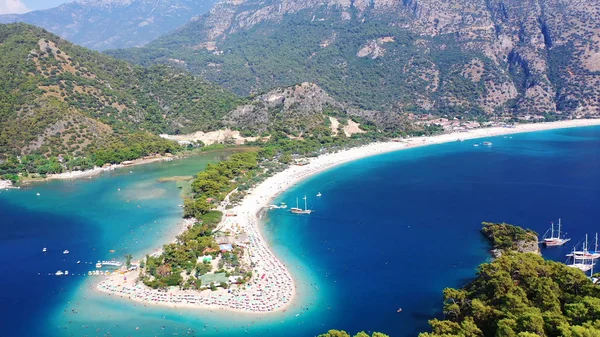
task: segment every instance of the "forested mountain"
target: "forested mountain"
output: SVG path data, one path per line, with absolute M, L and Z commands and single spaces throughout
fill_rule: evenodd
M 216 0 L 80 0 L 61 5 L 52 9 L 34 11 L 23 14 L 13 15 L 0 15 L 0 23 L 24 22 L 42 27 L 66 39 L 83 46 L 97 50 L 142 46 L 188 22 L 192 17 L 205 13 L 211 8 Z
M 146 145 L 154 141 L 163 141 L 156 135 L 162 132 L 177 133 L 181 131 L 209 130 L 220 126 L 220 118 L 244 101 L 233 94 L 203 80 L 187 75 L 164 66 L 142 68 L 72 44 L 42 29 L 24 24 L 0 25 L 0 84 L 0 160 L 11 155 L 39 154 L 45 157 L 63 155 L 84 155 L 113 146 L 124 147 L 133 144 Z
M 456 115 L 556 114 L 582 116 L 600 113 L 600 93 L 596 89 L 600 83 L 600 1 L 560 0 L 325 0 L 240 0 L 220 2 L 208 13 L 195 19 L 175 32 L 150 43 L 146 48 L 111 51 L 112 55 L 142 64 L 164 63 L 178 65 L 241 94 L 246 94 L 307 81 L 316 83 L 336 99 L 363 109 Z

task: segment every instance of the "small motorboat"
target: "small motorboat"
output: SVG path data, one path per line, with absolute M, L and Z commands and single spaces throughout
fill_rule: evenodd
M 60 270 L 59 270 L 54 274 L 57 276 L 61 276 L 65 274 Z
M 47 248 L 44 247 L 42 250 L 43 252 L 47 252 Z
M 99 260 L 95 265 L 96 268 L 102 268 L 102 264 Z
M 473 144 L 474 147 L 478 147 L 480 145 L 478 144 Z
M 40 196 L 40 193 L 36 193 L 37 196 Z
M 403 309 L 402 308 L 398 308 L 397 313 L 403 312 L 402 311 Z
M 320 197 L 322 196 L 321 192 L 317 192 L 319 193 L 315 196 Z
M 63 254 L 69 254 L 70 253 L 69 250 L 65 250 L 64 249 Z
M 67 269 L 64 273 L 64 275 L 69 275 L 69 271 Z
M 78 264 L 80 264 L 82 262 L 78 260 L 77 263 Z

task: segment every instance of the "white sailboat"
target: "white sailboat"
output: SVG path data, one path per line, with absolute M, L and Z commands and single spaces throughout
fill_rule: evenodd
M 548 230 L 552 232 L 550 237 L 544 237 L 543 242 L 547 247 L 557 246 L 561 246 L 570 241 L 570 238 L 561 238 L 561 219 L 559 219 L 558 226 L 558 232 L 557 236 L 554 236 L 555 233 L 553 221 L 551 224 L 551 229 Z M 547 230 L 546 235 L 548 232 Z
M 583 245 L 583 250 L 575 250 L 571 253 L 567 254 L 566 256 L 575 258 L 576 259 L 586 259 L 584 258 L 592 259 L 596 259 L 600 258 L 600 253 L 598 250 L 598 233 L 596 233 L 595 238 L 595 249 L 592 251 L 589 250 L 587 244 L 587 233 L 586 236 L 586 241 L 584 247 Z
M 568 266 L 572 267 L 577 268 L 583 271 L 584 272 L 590 271 L 593 267 L 594 264 L 593 259 L 587 250 L 588 240 L 587 234 L 586 233 L 586 238 L 583 247 L 583 254 L 579 259 L 575 253 L 575 247 L 572 254 L 573 258 L 573 263 Z
M 293 208 L 290 209 L 291 212 L 295 214 L 311 214 L 312 210 L 309 210 L 307 207 L 307 199 L 306 194 L 303 199 L 304 199 L 305 203 L 305 208 L 303 209 L 299 208 L 299 201 L 297 197 L 297 206 Z

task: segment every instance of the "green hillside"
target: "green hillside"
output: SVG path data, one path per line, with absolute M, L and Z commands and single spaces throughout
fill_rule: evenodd
M 201 42 L 202 21 L 192 22 L 175 33 L 160 39 L 143 48 L 108 52 L 113 55 L 140 64 L 170 63 L 175 58 L 190 71 L 226 87 L 241 95 L 304 82 L 314 82 L 335 98 L 360 108 L 384 110 L 393 108 L 397 102 L 412 102 L 416 92 L 425 93 L 431 101 L 450 95 L 456 96 L 462 101 L 476 101 L 485 91 L 483 81 L 475 83 L 465 78 L 455 76 L 476 56 L 485 64 L 491 64 L 490 60 L 481 53 L 463 53 L 458 46 L 450 44 L 442 49 L 438 46 L 451 41 L 448 37 L 422 38 L 406 30 L 388 25 L 385 20 L 370 20 L 362 23 L 360 18 L 345 20 L 308 21 L 306 16 L 314 13 L 302 12 L 285 16 L 282 22 L 263 22 L 246 31 L 241 31 L 230 35 L 217 45 L 222 54 L 196 48 Z M 482 114 L 482 110 L 475 104 L 460 106 L 440 106 L 440 112 Z M 357 58 L 357 53 L 371 40 L 374 49 L 378 48 L 380 55 L 372 54 Z M 451 82 L 438 90 L 432 91 L 430 81 L 433 76 L 440 76 L 441 81 L 452 78 Z M 419 112 L 419 107 L 406 105 L 403 109 L 408 112 Z M 440 63 L 440 74 L 431 68 Z M 328 17 L 340 17 L 339 13 L 327 13 Z M 485 74 L 492 80 L 496 73 Z
M 202 80 L 165 66 L 139 67 L 72 44 L 42 29 L 24 24 L 0 25 L 0 84 L 0 160 L 3 164 L 0 168 L 0 175 L 14 170 L 7 163 L 15 160 L 12 156 L 31 155 L 37 159 L 64 156 L 89 156 L 100 151 L 115 153 L 124 150 L 129 155 L 117 155 L 114 160 L 159 152 L 170 151 L 177 147 L 171 142 L 160 139 L 157 135 L 162 132 L 171 133 L 194 131 L 199 129 L 210 130 L 219 126 L 219 118 L 243 101 L 230 92 Z

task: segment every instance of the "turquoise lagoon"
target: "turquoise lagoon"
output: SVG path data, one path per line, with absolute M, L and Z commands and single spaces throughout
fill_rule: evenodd
M 6 273 L 0 280 L 2 288 L 0 325 L 7 336 L 246 336 L 313 336 L 331 328 L 385 332 L 393 336 L 413 336 L 427 328 L 427 320 L 440 315 L 442 288 L 466 284 L 475 274 L 477 265 L 489 259 L 487 244 L 478 232 L 482 221 L 503 221 L 532 228 L 540 233 L 560 217 L 574 243 L 598 230 L 600 191 L 600 127 L 587 127 L 488 138 L 494 146 L 472 146 L 484 139 L 416 148 L 372 157 L 339 166 L 304 181 L 277 197 L 276 202 L 295 204 L 296 197 L 308 196 L 309 207 L 316 211 L 309 216 L 294 216 L 283 210 L 270 211 L 264 217 L 263 233 L 277 254 L 288 266 L 299 284 L 298 300 L 284 313 L 257 315 L 150 307 L 93 291 L 94 277 L 78 276 L 94 268 L 87 263 L 131 253 L 138 257 L 172 239 L 181 215 L 179 192 L 174 183 L 156 183 L 158 177 L 193 174 L 223 154 L 209 154 L 172 162 L 151 164 L 117 171 L 87 180 L 53 182 L 0 193 L 0 207 L 3 231 L 0 235 L 0 258 Z M 544 251 L 546 257 L 562 261 L 570 247 Z M 69 277 L 50 276 L 58 269 L 71 271 Z

